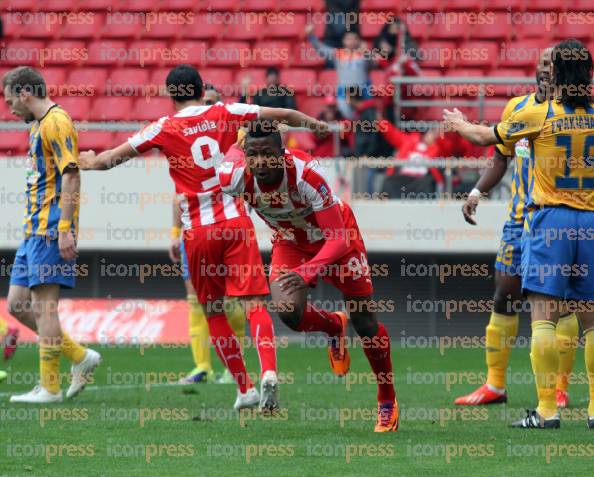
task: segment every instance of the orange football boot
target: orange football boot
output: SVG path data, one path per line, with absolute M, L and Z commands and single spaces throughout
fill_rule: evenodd
M 348 320 L 346 314 L 342 312 L 335 312 L 340 317 L 342 324 L 342 329 L 339 336 L 330 338 L 329 341 L 328 354 L 331 368 L 336 375 L 341 376 L 345 375 L 349 370 L 350 366 L 350 355 L 346 346 L 346 341 L 345 337 L 347 326 L 347 322 Z
M 396 400 L 392 403 L 378 404 L 378 415 L 374 431 L 378 433 L 385 432 L 397 432 L 399 425 L 399 415 L 397 402 Z
M 460 397 L 455 400 L 455 405 L 466 405 L 468 406 L 507 403 L 507 393 L 498 393 L 490 389 L 486 383 L 470 394 Z

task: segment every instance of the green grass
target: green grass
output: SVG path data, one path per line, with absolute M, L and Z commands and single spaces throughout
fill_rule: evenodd
M 113 383 L 144 383 L 144 372 L 186 372 L 190 366 L 189 349 L 148 348 L 142 356 L 138 348 L 100 349 L 105 359 L 96 374 L 97 389 L 88 389 L 74 401 L 44 409 L 55 415 L 41 425 L 36 408 L 9 405 L 7 393 L 31 388 L 27 385 L 0 383 L 0 417 L 1 424 L 0 475 L 21 476 L 214 476 L 219 475 L 346 476 L 487 475 L 491 476 L 532 475 L 591 475 L 594 450 L 591 431 L 586 430 L 583 408 L 587 405 L 587 385 L 579 384 L 572 386 L 572 414 L 565 419 L 559 431 L 525 431 L 506 428 L 508 423 L 534 404 L 535 392 L 532 383 L 509 385 L 511 405 L 454 411 L 453 398 L 476 387 L 467 381 L 484 372 L 483 350 L 451 349 L 442 356 L 436 349 L 393 349 L 398 395 L 402 415 L 400 432 L 383 435 L 373 434 L 375 390 L 374 384 L 328 383 L 331 379 L 324 350 L 292 346 L 279 350 L 279 367 L 288 383 L 280 387 L 284 411 L 270 421 L 256 416 L 241 425 L 238 416 L 230 411 L 235 394 L 233 385 L 195 385 L 191 394 L 183 393 L 179 387 L 166 386 L 113 389 Z M 22 348 L 14 358 L 10 370 L 13 378 L 37 371 L 36 349 Z M 531 376 L 527 349 L 513 351 L 511 371 Z M 352 351 L 352 371 L 367 379 L 367 367 L 361 350 Z M 447 372 L 467 372 L 465 383 L 448 386 L 444 381 Z M 162 412 L 140 425 L 139 412 Z M 257 359 L 253 350 L 248 351 L 249 370 L 256 370 Z M 575 371 L 583 373 L 583 350 L 578 351 Z M 339 421 L 338 413 L 357 413 L 356 418 Z M 153 454 L 169 444 L 147 462 L 146 449 Z M 62 444 L 62 456 L 55 456 Z M 311 383 L 320 379 L 327 384 Z

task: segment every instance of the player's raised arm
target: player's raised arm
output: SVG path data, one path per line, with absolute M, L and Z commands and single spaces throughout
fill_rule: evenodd
M 122 164 L 129 160 L 137 155 L 137 151 L 127 142 L 113 149 L 107 150 L 97 154 L 92 150 L 84 151 L 79 154 L 79 165 L 81 170 L 107 170 Z
M 471 123 L 465 120 L 463 115 L 458 109 L 454 108 L 454 110 L 450 111 L 446 109 L 443 110 L 443 117 L 446 128 L 457 133 L 475 145 L 486 146 L 496 144 L 498 140 L 492 127 Z
M 327 123 L 318 120 L 299 111 L 290 109 L 280 108 L 261 107 L 259 114 L 260 119 L 280 122 L 293 127 L 304 127 L 309 129 L 318 137 L 322 138 L 327 136 L 329 132 Z

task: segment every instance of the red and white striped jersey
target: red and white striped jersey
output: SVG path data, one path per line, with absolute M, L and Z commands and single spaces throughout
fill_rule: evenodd
M 174 182 L 180 201 L 182 223 L 185 230 L 247 215 L 243 201 L 222 193 L 215 171 L 214 163 L 221 162 L 230 146 L 236 142 L 239 129 L 245 121 L 258 119 L 260 106 L 238 103 L 226 105 L 220 102 L 210 106 L 188 106 L 174 115 L 162 117 L 128 139 L 129 144 L 139 153 L 155 148 L 160 149 L 168 158 L 170 175 Z
M 216 169 L 223 192 L 236 197 L 242 197 L 253 207 L 256 212 L 275 232 L 273 241 L 288 240 L 299 244 L 314 243 L 324 239 L 324 235 L 317 222 L 315 213 L 342 202 L 332 193 L 319 162 L 303 151 L 285 148 L 284 159 L 284 175 L 280 184 L 269 188 L 259 184 L 247 167 L 243 152 L 234 147 L 225 157 L 225 161 Z M 344 216 L 347 208 L 341 207 Z

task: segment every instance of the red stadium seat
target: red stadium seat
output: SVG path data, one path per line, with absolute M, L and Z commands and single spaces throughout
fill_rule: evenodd
M 108 39 L 128 39 L 139 38 L 141 30 L 145 27 L 141 23 L 141 18 L 130 12 L 124 12 L 126 15 L 122 17 L 117 13 L 106 19 L 106 23 L 101 32 L 101 38 Z
M 84 0 L 84 9 L 91 11 L 105 11 L 109 8 L 113 11 L 117 11 L 117 2 L 114 6 L 115 1 L 111 0 Z
M 439 77 L 444 76 L 445 70 L 441 69 L 427 69 L 423 68 L 421 74 L 421 76 L 430 77 Z
M 132 120 L 147 121 L 157 121 L 160 117 L 175 113 L 170 97 L 152 97 L 148 102 L 146 98 L 138 98 L 135 102 L 130 116 Z
M 209 8 L 213 11 L 234 11 L 238 9 L 242 4 L 236 0 L 209 0 L 207 4 Z
M 50 65 L 61 64 L 67 65 L 77 64 L 84 60 L 87 56 L 86 44 L 84 42 L 75 40 L 61 40 L 57 41 L 53 41 L 46 45 L 44 49 L 44 64 Z
M 80 88 L 81 87 L 93 91 L 93 95 L 103 95 L 105 91 L 105 85 L 108 71 L 104 68 L 77 68 L 72 70 L 68 78 L 69 83 Z
M 484 76 L 484 70 L 477 68 L 452 68 L 454 69 L 449 69 L 445 72 L 444 76 L 449 77 L 454 77 L 458 76 L 463 77 L 480 77 Z M 423 75 L 425 72 L 423 69 Z
M 40 49 L 45 45 L 40 41 L 24 40 L 7 42 L 5 47 L 2 49 L 5 56 L 4 62 L 9 65 L 22 65 L 39 66 Z M 4 44 L 0 41 L 0 45 Z
M 443 8 L 443 0 L 408 0 L 407 9 L 410 9 L 412 11 L 437 11 Z
M 487 105 L 484 107 L 482 120 L 490 124 L 494 124 L 500 122 L 501 118 L 501 113 L 503 112 L 504 106 L 497 106 Z M 479 120 L 481 119 L 480 115 L 480 111 L 477 107 L 477 115 Z
M 38 0 L 11 0 L 3 3 L 2 8 L 8 10 L 9 6 L 14 11 L 23 11 L 27 12 L 35 10 L 38 4 Z
M 527 92 L 534 89 L 534 85 L 521 85 L 505 84 L 497 85 L 493 84 L 486 87 L 495 94 L 493 95 L 507 97 L 518 96 L 523 94 L 527 94 Z M 520 78 L 527 77 L 524 71 L 519 69 L 501 68 L 495 69 L 487 72 L 487 76 Z
M 306 42 L 301 42 L 294 48 L 291 57 L 291 67 L 316 67 L 323 66 L 325 63 L 324 59 L 320 57 L 310 43 Z
M 298 105 L 299 110 L 313 117 L 317 117 L 324 108 L 325 104 L 325 97 L 302 96 L 298 96 L 296 101 Z
M 0 151 L 2 151 L 2 154 L 9 155 L 16 155 L 21 154 L 26 152 L 28 148 L 28 132 L 24 131 L 3 131 L 2 134 L 2 141 L 0 141 Z
M 5 101 L 0 101 L 0 121 L 8 121 L 17 120 L 18 118 L 11 113 Z
M 64 25 L 64 26 L 61 32 L 61 38 L 70 39 L 87 39 L 98 38 L 100 33 L 102 30 L 105 23 L 105 16 L 103 13 L 93 12 L 89 16 L 89 21 L 85 22 L 75 22 Z
M 332 88 L 335 88 L 337 84 L 337 75 L 335 69 L 329 70 L 324 70 L 319 73 L 317 83 L 324 87 L 329 86 Z
M 540 40 L 525 40 L 513 42 L 506 42 L 502 47 L 500 54 L 500 65 L 504 67 L 533 67 L 538 63 L 542 50 L 550 45 Z
M 140 33 L 141 38 L 146 39 L 160 39 L 173 40 L 179 38 L 186 23 L 179 24 L 178 21 L 177 14 L 171 12 L 167 12 L 174 16 L 175 20 L 165 17 L 161 20 L 153 24 L 143 24 Z
M 454 41 L 463 40 L 468 37 L 473 26 L 466 17 L 459 17 L 457 23 L 447 23 L 441 20 L 436 22 L 430 29 L 430 38 L 433 40 L 450 40 Z
M 487 24 L 478 24 L 473 26 L 470 31 L 470 37 L 474 39 L 489 39 L 500 40 L 509 38 L 512 34 L 514 29 L 509 25 L 507 13 L 503 12 L 489 12 L 491 16 L 486 19 L 489 23 Z
M 536 21 L 532 23 L 524 22 L 515 24 L 511 26 L 513 32 L 516 39 L 533 39 L 531 38 L 539 39 L 543 41 L 548 42 L 552 34 L 551 30 L 547 30 L 545 25 Z M 552 28 L 558 28 L 556 25 Z
M 197 66 L 206 63 L 206 55 L 208 44 L 202 41 L 193 41 L 189 40 L 187 41 L 178 41 L 170 45 L 171 53 L 170 59 L 164 61 L 164 64 L 173 64 L 188 63 Z
M 170 58 L 172 51 L 168 49 L 166 42 L 157 40 L 138 40 L 130 43 L 127 58 L 125 64 L 143 67 L 148 66 L 164 64 L 166 63 L 166 58 Z
M 78 140 L 79 151 L 89 150 L 102 151 L 112 147 L 114 136 L 114 132 L 100 131 L 85 131 L 80 133 L 79 131 Z
M 239 9 L 243 11 L 266 11 L 270 12 L 278 10 L 276 0 L 244 0 L 244 2 L 240 2 Z M 281 7 L 286 11 L 284 6 L 281 1 Z
M 166 6 L 167 10 L 176 11 L 180 11 L 189 12 L 198 9 L 198 2 L 195 0 L 168 0 Z
M 280 0 L 281 4 L 283 10 L 288 11 L 310 11 L 310 10 L 315 12 L 323 10 L 325 8 L 323 0 L 310 0 L 306 2 L 299 0 Z
M 120 131 L 122 132 L 117 132 L 115 133 L 112 141 L 113 147 L 116 147 L 122 144 L 127 142 L 128 138 L 134 135 L 136 131 Z
M 245 63 L 249 63 L 249 59 L 252 51 L 248 42 L 232 42 L 220 41 L 215 43 L 208 49 L 207 62 L 209 66 L 234 66 L 239 65 L 241 61 Z
M 91 117 L 88 119 L 92 119 L 96 121 L 110 121 L 129 120 L 132 107 L 132 98 L 126 97 L 104 97 L 95 99 L 92 107 L 89 113 Z
M 49 67 L 43 69 L 42 74 L 45 80 L 47 87 L 55 89 L 57 86 L 66 84 L 66 69 L 59 67 Z M 53 92 L 52 95 L 56 95 Z
M 126 0 L 123 3 L 122 1 L 121 10 L 127 12 L 149 12 L 158 11 L 160 4 L 160 0 Z
M 75 120 L 91 120 L 91 98 L 87 96 L 65 96 L 63 97 L 54 98 L 54 101 L 58 104 Z
M 286 23 L 280 23 L 280 17 L 278 23 L 268 23 L 268 24 L 265 30 L 265 37 L 270 38 L 290 38 L 295 39 L 304 37 L 307 19 L 305 14 L 296 14 L 291 17 L 290 22 L 288 17 Z
M 257 89 L 265 86 L 265 69 L 260 69 L 256 68 L 246 69 L 243 68 L 237 72 L 235 76 L 235 80 L 238 87 L 245 76 L 250 76 L 250 92 L 252 92 L 251 88 L 252 89 Z
M 392 12 L 398 7 L 398 3 L 402 2 L 394 2 L 394 0 L 366 0 L 363 9 L 366 10 L 374 10 Z
M 151 71 L 150 76 L 150 84 L 155 84 L 159 86 L 163 86 L 164 87 L 167 76 L 172 68 L 159 68 Z
M 199 70 L 201 76 L 204 82 L 212 84 L 216 88 L 220 91 L 223 92 L 222 90 L 230 89 L 230 86 L 234 85 L 235 83 L 232 72 L 228 69 L 218 68 L 206 68 Z
M 149 83 L 149 71 L 145 68 L 119 68 L 111 71 L 109 78 L 107 81 L 108 90 L 111 90 L 115 94 L 121 94 L 125 92 L 137 91 L 135 94 L 142 94 L 146 85 Z
M 575 38 L 585 42 L 587 42 L 594 39 L 594 28 L 592 24 L 585 23 L 578 25 L 571 25 L 567 23 L 562 23 L 553 29 L 554 38 L 560 40 L 568 38 Z
M 449 10 L 462 10 L 479 12 L 484 11 L 485 1 L 481 0 L 445 0 L 444 4 L 442 4 L 443 8 Z
M 21 38 L 44 39 L 46 40 L 59 38 L 63 27 L 59 22 L 53 23 L 47 20 L 49 17 L 45 16 L 42 21 L 36 21 L 31 25 L 23 24 L 19 25 L 20 35 Z
M 303 69 L 283 69 L 281 72 L 281 83 L 292 89 L 297 93 L 303 93 L 301 92 L 311 91 L 316 83 L 316 75 L 315 71 Z
M 456 66 L 469 66 L 474 67 L 478 66 L 489 67 L 497 64 L 499 57 L 499 48 L 496 42 L 476 41 L 470 41 L 460 45 L 460 50 L 455 62 Z
M 101 41 L 91 42 L 88 47 L 88 57 L 87 64 L 92 65 L 114 65 L 122 62 L 128 55 L 128 51 L 126 48 L 126 43 L 123 41 L 116 41 Z
M 237 21 L 230 24 L 225 27 L 224 36 L 225 40 L 233 40 L 254 41 L 260 39 L 263 35 L 265 24 L 254 24 L 248 23 L 248 16 L 239 16 Z
M 371 23 L 373 22 L 363 21 L 360 25 L 360 33 L 362 37 L 368 39 L 373 40 L 379 34 L 382 29 L 384 25 L 378 22 Z
M 444 64 L 448 58 L 452 58 L 455 46 L 455 42 L 435 41 L 428 41 L 422 43 L 418 49 L 418 53 L 421 60 L 421 68 L 428 67 L 443 68 L 448 65 Z
M 263 41 L 255 44 L 251 50 L 251 58 L 250 65 L 257 66 L 281 66 L 288 63 L 291 57 L 291 49 L 289 41 Z
M 180 28 L 181 32 L 181 38 L 188 39 L 201 39 L 213 41 L 219 39 L 222 35 L 224 31 L 224 25 L 222 25 L 213 21 L 213 17 L 206 14 L 198 14 L 194 16 L 194 21 Z
M 565 10 L 567 4 L 566 0 L 537 0 L 539 1 L 534 3 L 530 1 L 526 1 L 526 10 L 543 11 L 555 11 L 559 12 Z

